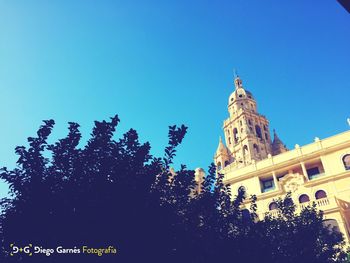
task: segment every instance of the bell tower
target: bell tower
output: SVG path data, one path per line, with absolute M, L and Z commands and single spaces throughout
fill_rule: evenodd
M 270 134 L 269 121 L 265 116 L 258 113 L 257 104 L 251 92 L 250 92 L 244 88 L 243 83 L 240 77 L 237 74 L 234 79 L 234 90 L 229 97 L 228 106 L 229 118 L 224 121 L 223 125 L 226 147 L 220 141 L 219 146 L 214 158 L 217 165 L 220 164 L 224 168 L 225 164 L 230 164 L 235 167 L 242 167 L 252 163 L 254 161 L 258 161 L 267 158 L 270 153 L 272 156 L 272 144 Z

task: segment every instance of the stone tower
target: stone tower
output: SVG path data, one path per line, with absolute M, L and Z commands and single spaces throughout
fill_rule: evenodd
M 252 163 L 253 162 L 267 158 L 269 154 L 273 155 L 269 126 L 269 122 L 266 117 L 258 113 L 257 109 L 257 105 L 252 93 L 244 88 L 240 77 L 236 76 L 234 80 L 235 89 L 229 97 L 228 106 L 229 118 L 225 120 L 223 126 L 225 137 L 225 142 L 227 146 L 225 146 L 220 137 L 219 145 L 214 157 L 214 160 L 219 170 L 230 164 L 234 167 L 242 167 Z M 281 153 L 282 151 L 281 145 L 279 138 L 278 149 Z

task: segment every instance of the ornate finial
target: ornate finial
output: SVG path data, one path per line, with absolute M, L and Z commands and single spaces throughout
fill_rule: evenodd
M 234 77 L 234 84 L 236 88 L 236 89 L 241 88 L 242 88 L 242 81 L 239 76 L 236 69 L 233 69 Z
M 238 78 L 238 74 L 236 69 L 235 68 L 233 69 L 234 79 Z

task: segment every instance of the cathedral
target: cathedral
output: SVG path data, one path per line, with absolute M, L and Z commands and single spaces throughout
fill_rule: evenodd
M 350 232 L 350 130 L 324 139 L 315 138 L 314 142 L 304 146 L 295 145 L 294 149 L 288 149 L 274 130 L 272 140 L 270 133 L 269 121 L 266 117 L 258 112 L 257 104 L 252 93 L 245 88 L 240 77 L 236 76 L 234 80 L 234 90 L 228 98 L 228 110 L 229 116 L 223 123 L 224 140 L 220 137 L 218 147 L 214 156 L 214 161 L 218 171 L 224 175 L 224 183 L 230 187 L 233 196 L 238 193 L 240 188 L 244 190 L 248 196 L 253 194 L 257 196 L 258 215 L 262 219 L 267 212 L 274 216 L 279 213 L 275 200 L 280 197 L 284 197 L 288 192 L 292 192 L 292 198 L 297 207 L 297 211 L 314 202 L 320 210 L 324 211 L 325 225 L 343 233 L 345 239 L 349 244 Z M 245 200 L 243 209 L 249 209 L 249 199 Z

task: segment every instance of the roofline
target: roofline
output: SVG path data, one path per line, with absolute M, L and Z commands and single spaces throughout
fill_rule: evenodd
M 238 168 L 233 168 L 232 169 L 233 165 L 229 165 L 221 171 L 225 174 L 224 179 L 225 183 L 240 181 L 249 178 L 259 175 L 262 173 L 271 173 L 274 171 L 279 170 L 292 165 L 299 164 L 308 160 L 318 158 L 326 153 L 333 152 L 337 150 L 345 148 L 350 146 L 350 130 L 349 130 L 321 140 L 316 140 L 315 142 L 302 146 L 296 145 L 295 149 L 285 152 L 275 156 L 270 156 L 267 158 L 253 163 L 244 167 Z M 230 178 L 226 178 L 233 173 L 235 174 Z

